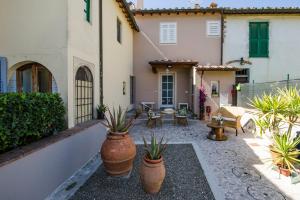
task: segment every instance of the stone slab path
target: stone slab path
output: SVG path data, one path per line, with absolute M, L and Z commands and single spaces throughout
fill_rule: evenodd
M 271 169 L 270 156 L 268 149 L 268 144 L 264 139 L 256 138 L 250 133 L 240 133 L 236 138 L 235 134 L 235 130 L 226 129 L 225 133 L 228 137 L 227 141 L 218 142 L 209 140 L 206 137 L 209 130 L 205 123 L 197 120 L 190 120 L 188 127 L 180 126 L 174 126 L 172 120 L 164 122 L 163 126 L 151 129 L 147 128 L 145 120 L 137 120 L 134 127 L 129 131 L 137 143 L 141 143 L 143 135 L 149 139 L 152 132 L 159 136 L 165 136 L 169 141 L 169 143 L 191 143 L 196 144 L 200 154 L 202 155 L 200 161 L 202 166 L 206 165 L 210 172 L 207 176 L 211 186 L 212 190 L 218 193 L 215 199 L 236 200 L 282 200 L 287 199 L 300 200 L 300 184 L 291 184 L 290 178 L 279 176 L 276 172 Z

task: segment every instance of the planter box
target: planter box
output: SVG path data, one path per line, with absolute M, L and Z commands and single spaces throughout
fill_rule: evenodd
M 97 154 L 106 136 L 106 130 L 97 120 L 62 132 L 58 134 L 13 151 L 0 155 L 0 199 L 18 200 L 22 199 L 39 200 L 44 199 L 75 172 L 83 166 L 93 157 Z

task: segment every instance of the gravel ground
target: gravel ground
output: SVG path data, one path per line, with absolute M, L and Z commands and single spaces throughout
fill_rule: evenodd
M 140 184 L 138 171 L 143 153 L 143 147 L 140 145 L 137 146 L 137 154 L 133 169 L 129 178 L 112 178 L 107 176 L 102 165 L 98 169 L 92 176 L 76 193 L 71 199 L 76 200 L 122 200 L 126 199 L 143 200 L 151 199 L 176 200 L 186 199 L 193 200 L 215 200 L 202 169 L 194 150 L 192 144 L 170 144 L 164 156 L 166 168 L 166 177 L 160 192 L 156 195 L 149 195 L 144 192 Z
M 136 141 L 142 141 L 143 136 L 150 138 L 152 132 L 159 136 L 165 136 L 171 142 L 175 143 L 179 142 L 186 143 L 190 142 L 196 144 L 200 150 L 204 158 L 200 162 L 205 162 L 209 167 L 211 172 L 209 176 L 214 176 L 217 186 L 223 190 L 223 199 L 230 200 L 280 200 L 289 199 L 300 200 L 300 184 L 295 185 L 291 184 L 291 179 L 283 176 L 279 177 L 277 173 L 271 169 L 270 156 L 267 143 L 264 139 L 256 138 L 250 133 L 240 133 L 236 138 L 234 129 L 226 129 L 225 133 L 228 137 L 227 141 L 218 142 L 209 140 L 206 137 L 209 129 L 204 122 L 200 122 L 196 120 L 190 120 L 188 127 L 180 126 L 174 126 L 171 121 L 165 121 L 162 127 L 159 126 L 152 129 L 146 128 L 146 120 L 138 120 L 130 132 Z

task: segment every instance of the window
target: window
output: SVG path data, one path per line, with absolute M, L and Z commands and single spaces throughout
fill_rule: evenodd
M 91 22 L 91 14 L 90 16 L 91 10 L 91 4 L 90 0 L 84 0 L 85 4 L 85 10 L 84 8 L 85 16 L 86 21 Z
M 160 44 L 176 44 L 177 42 L 177 23 L 160 23 Z
M 236 83 L 249 83 L 249 75 L 250 73 L 249 69 L 242 69 L 241 71 L 237 71 L 236 74 Z
M 120 44 L 122 40 L 122 24 L 120 20 L 118 18 L 117 20 L 117 40 Z
M 252 57 L 268 57 L 269 55 L 269 23 L 267 22 L 250 22 L 249 27 L 249 56 Z
M 221 22 L 219 21 L 207 21 L 207 36 L 218 37 L 221 35 Z
M 75 117 L 76 115 L 75 121 L 76 119 L 76 124 L 82 123 L 93 119 L 93 79 L 92 74 L 88 68 L 86 67 L 80 67 L 77 72 L 75 78 L 75 94 L 76 100 L 75 98 L 76 113 Z
M 41 65 L 36 63 L 31 63 L 33 64 L 28 64 L 21 67 L 17 69 L 17 88 L 18 92 L 38 92 L 51 93 L 52 91 L 52 75 L 46 68 Z

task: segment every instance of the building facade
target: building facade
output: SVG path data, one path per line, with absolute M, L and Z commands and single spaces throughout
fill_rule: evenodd
M 135 17 L 140 28 L 140 32 L 134 34 L 134 70 L 136 86 L 136 104 L 150 104 L 156 109 L 173 108 L 177 109 L 186 104 L 195 114 L 199 115 L 199 92 L 201 87 L 204 87 L 207 95 L 207 100 L 205 106 L 210 106 L 212 112 L 216 110 L 220 104 L 231 104 L 231 94 L 232 86 L 235 81 L 235 69 L 228 66 L 221 66 L 221 47 L 222 43 L 221 20 L 221 10 L 208 8 L 209 9 L 188 9 L 138 10 L 134 11 Z
M 3 0 L 0 7 L 0 19 L 1 31 L 0 38 L 1 76 L 1 89 L 5 92 L 56 92 L 60 94 L 64 101 L 67 108 L 67 120 L 69 128 L 81 123 L 91 120 L 96 117 L 96 106 L 102 103 L 111 105 L 126 107 L 130 106 L 130 96 L 129 85 L 132 72 L 132 46 L 133 30 L 138 30 L 126 1 L 115 0 L 109 1 L 87 0 L 55 0 L 51 1 L 41 0 L 31 0 L 24 2 L 13 0 Z M 117 43 L 117 36 L 122 34 L 122 45 Z M 122 29 L 117 29 L 117 25 L 121 21 Z M 123 93 L 123 86 L 125 84 L 125 92 Z M 116 80 L 121 83 L 116 84 Z
M 243 73 L 237 73 L 237 82 L 248 83 L 258 83 L 278 81 L 287 80 L 288 76 L 291 79 L 300 79 L 300 64 L 298 60 L 300 54 L 299 50 L 300 40 L 299 36 L 300 32 L 300 10 L 296 8 L 282 8 L 278 9 L 246 9 L 224 10 L 226 27 L 224 31 L 224 51 L 223 62 L 226 63 L 233 61 L 237 61 L 233 64 L 243 69 Z M 250 61 L 248 62 L 240 62 L 241 58 L 245 61 Z

